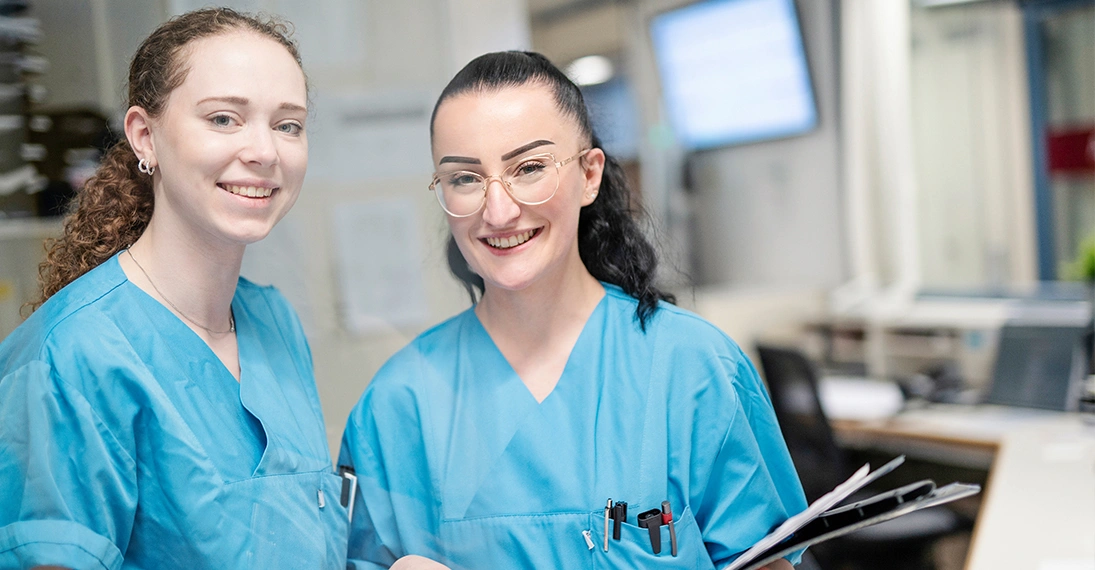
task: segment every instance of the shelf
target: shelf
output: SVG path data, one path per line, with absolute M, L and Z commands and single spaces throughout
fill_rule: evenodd
M 63 228 L 61 218 L 18 218 L 8 219 L 0 218 L 0 240 L 42 240 L 61 236 Z

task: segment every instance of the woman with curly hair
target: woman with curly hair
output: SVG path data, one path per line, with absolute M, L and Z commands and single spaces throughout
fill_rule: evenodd
M 41 269 L 43 296 L 35 311 L 0 347 L 0 567 L 59 566 L 73 568 L 345 568 L 347 510 L 340 504 L 341 480 L 333 471 L 308 348 L 297 316 L 276 289 L 256 285 L 239 276 L 245 246 L 265 237 L 298 198 L 307 165 L 307 81 L 286 24 L 219 8 L 186 13 L 161 25 L 139 46 L 130 67 L 124 141 L 110 149 L 96 175 L 88 181 Z
M 350 533 L 350 564 L 359 569 L 381 568 L 406 555 L 424 556 L 456 569 L 505 568 L 721 568 L 806 504 L 766 391 L 751 363 L 733 341 L 705 320 L 672 305 L 672 297 L 654 286 L 656 255 L 637 223 L 623 169 L 600 147 L 579 89 L 541 54 L 505 51 L 473 59 L 444 89 L 434 110 L 431 133 L 436 174 L 430 186 L 446 214 L 451 231 L 449 266 L 471 292 L 474 307 L 420 335 L 379 371 L 349 418 L 338 462 L 356 470 L 360 490 Z M 787 570 L 791 562 L 779 559 L 769 567 Z

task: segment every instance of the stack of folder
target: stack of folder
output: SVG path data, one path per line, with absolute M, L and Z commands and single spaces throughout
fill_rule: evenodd
M 869 464 L 863 466 L 846 481 L 815 501 L 807 510 L 789 519 L 722 570 L 755 570 L 807 547 L 882 522 L 922 509 L 940 505 L 979 493 L 980 485 L 960 483 L 952 483 L 938 488 L 930 479 L 897 488 L 854 503 L 842 504 L 850 495 L 895 469 L 904 462 L 904 456 L 900 456 L 871 473 Z

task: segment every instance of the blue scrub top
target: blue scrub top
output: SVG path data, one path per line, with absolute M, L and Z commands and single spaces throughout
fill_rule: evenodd
M 73 568 L 345 568 L 346 511 L 339 503 L 342 479 L 334 474 L 307 344 L 296 315 L 277 290 L 240 279 L 232 304 L 237 330 L 241 376 L 238 383 L 207 345 L 168 309 L 128 281 L 115 256 L 54 295 L 0 345 L 0 568 L 58 565 Z
M 584 327 L 555 389 L 538 404 L 470 310 L 426 332 L 394 356 L 378 373 L 350 415 L 338 463 L 355 467 L 360 485 L 350 535 L 349 563 L 355 568 L 385 568 L 404 554 L 432 557 L 456 569 L 509 568 L 721 568 L 790 516 L 807 508 L 805 498 L 776 421 L 767 392 L 749 360 L 725 334 L 696 315 L 662 303 L 642 331 L 635 317 L 636 301 L 617 287 L 605 284 L 606 294 Z M 661 527 L 661 554 L 655 556 L 648 531 L 636 525 L 636 514 L 659 507 L 663 499 L 672 502 L 679 556 L 671 557 L 667 527 Z M 619 541 L 609 539 L 609 552 L 604 552 L 604 506 L 609 499 L 628 502 L 628 518 Z

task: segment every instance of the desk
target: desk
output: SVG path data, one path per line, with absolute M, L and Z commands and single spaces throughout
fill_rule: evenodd
M 836 420 L 832 422 L 835 434 L 841 445 L 853 449 L 873 449 L 949 465 L 985 470 L 990 469 L 999 446 L 1006 434 L 1021 427 L 1056 422 L 1069 415 L 1058 412 L 1025 408 L 985 405 L 968 406 L 960 405 L 933 405 L 905 411 L 891 418 L 861 421 L 851 420 Z
M 1095 570 L 1095 426 L 1083 424 L 1080 418 L 1074 417 L 1021 427 L 1005 435 L 990 474 L 989 484 L 976 525 L 967 570 L 1013 569 L 1048 570 Z
M 853 447 L 881 449 L 960 466 L 991 465 L 966 566 L 966 570 L 1095 570 L 1095 426 L 1086 424 L 1078 414 L 989 406 L 937 406 L 903 413 L 891 419 L 860 422 L 834 421 L 834 428 L 840 441 Z

